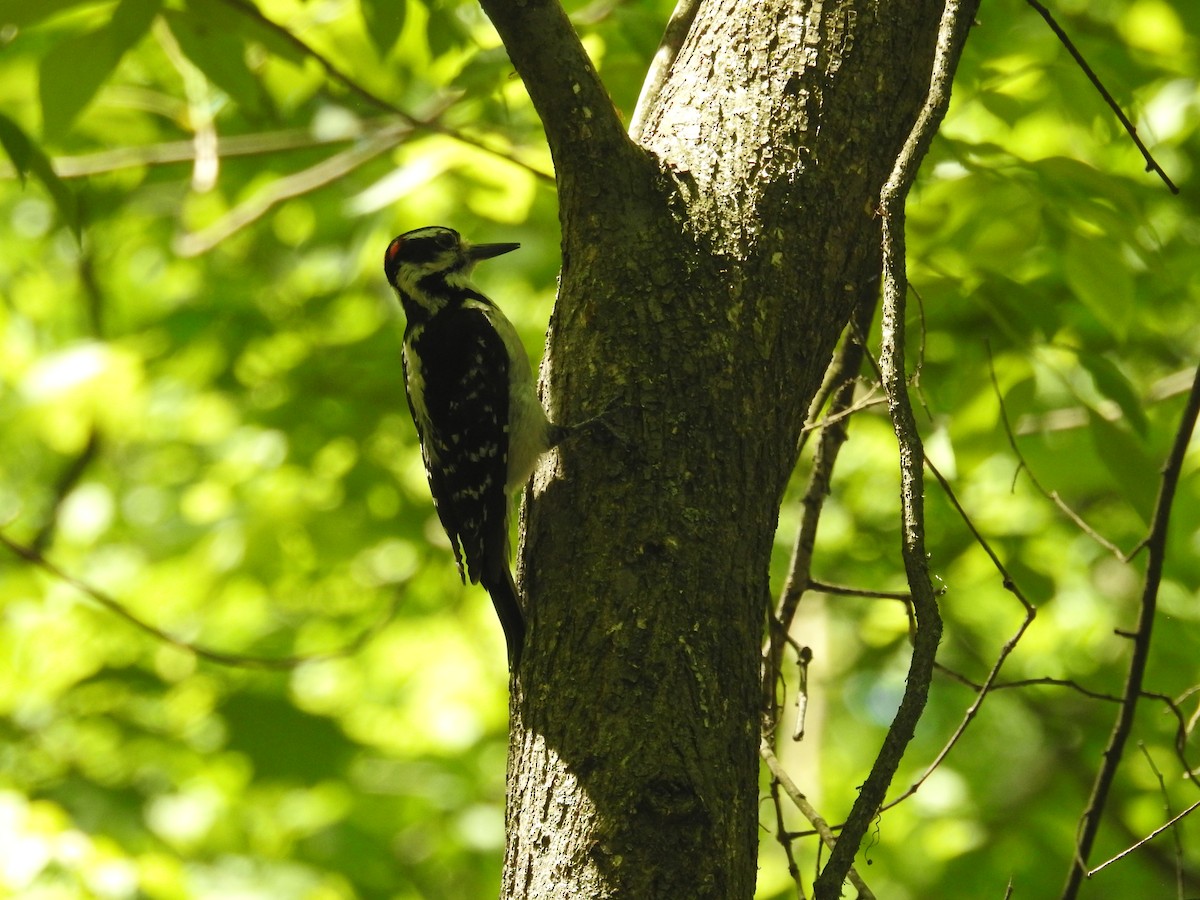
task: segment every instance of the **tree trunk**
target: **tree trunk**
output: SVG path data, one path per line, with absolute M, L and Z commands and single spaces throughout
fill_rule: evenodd
M 759 664 L 770 590 L 768 569 L 780 500 L 793 467 L 804 415 L 860 290 L 879 276 L 878 195 L 927 91 L 941 0 L 896 2 L 773 0 L 699 2 L 689 28 L 684 0 L 668 36 L 682 31 L 673 64 L 642 100 L 633 139 L 628 138 L 559 6 L 551 0 L 483 0 L 546 126 L 560 190 L 564 264 L 545 370 L 555 419 L 571 424 L 612 405 L 608 420 L 619 439 L 593 428 L 544 465 L 530 498 L 522 553 L 523 590 L 530 627 L 523 664 L 512 680 L 508 829 L 503 896 L 517 898 L 750 898 L 754 893 L 758 831 Z

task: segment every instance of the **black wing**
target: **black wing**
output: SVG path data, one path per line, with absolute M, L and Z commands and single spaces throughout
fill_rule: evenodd
M 506 481 L 508 449 L 508 361 L 504 343 L 480 308 L 463 306 L 442 311 L 406 336 L 404 365 L 409 406 L 418 430 L 426 470 L 437 513 L 453 547 L 461 576 L 464 558 L 469 581 L 491 588 L 500 577 L 508 578 Z M 411 370 L 418 359 L 422 368 L 419 374 Z

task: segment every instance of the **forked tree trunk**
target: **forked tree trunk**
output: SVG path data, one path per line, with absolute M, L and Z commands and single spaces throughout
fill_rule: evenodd
M 623 442 L 598 429 L 566 446 L 539 474 L 528 513 L 523 551 L 523 589 L 530 627 L 522 669 L 513 677 L 505 898 L 750 899 L 754 892 L 758 835 L 759 660 L 769 593 L 768 568 L 779 506 L 809 402 L 860 292 L 876 284 L 879 268 L 878 194 L 926 94 L 942 2 L 935 1 L 700 0 L 668 72 L 639 109 L 636 140 L 628 138 L 556 0 L 483 0 L 545 124 L 559 183 L 563 240 L 562 279 L 548 346 L 547 381 L 557 420 L 576 422 L 615 402 L 608 420 Z

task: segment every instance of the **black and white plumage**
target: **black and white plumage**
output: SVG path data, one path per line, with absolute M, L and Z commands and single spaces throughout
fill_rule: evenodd
M 390 242 L 385 255 L 385 274 L 399 297 L 407 320 L 403 343 L 403 361 L 407 396 L 437 513 L 454 551 L 460 575 L 488 590 L 506 636 L 511 667 L 519 664 L 524 639 L 524 622 L 509 564 L 508 513 L 510 494 L 526 482 L 539 458 L 562 438 L 566 431 L 550 422 L 538 398 L 528 358 L 516 332 L 501 310 L 472 284 L 468 275 L 476 262 L 518 249 L 519 244 L 470 244 L 451 228 L 433 226 L 406 232 Z

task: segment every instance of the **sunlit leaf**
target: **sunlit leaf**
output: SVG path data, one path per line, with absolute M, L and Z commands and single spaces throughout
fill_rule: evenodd
M 265 103 L 265 94 L 260 83 L 246 65 L 244 41 L 238 33 L 211 23 L 199 17 L 167 9 L 163 15 L 184 54 L 199 70 L 243 108 L 252 113 L 260 113 Z
M 1143 401 L 1130 381 L 1120 369 L 1108 358 L 1096 354 L 1082 353 L 1079 360 L 1091 375 L 1096 387 L 1103 395 L 1117 404 L 1128 422 L 1140 436 L 1145 436 L 1148 428 L 1148 421 L 1142 405 Z
M 368 36 L 379 52 L 381 58 L 386 58 L 397 41 L 404 26 L 407 6 L 406 0 L 359 0 Z
M 23 28 L 37 23 L 42 20 L 74 7 L 96 5 L 99 0 L 7 0 L 0 9 L 0 22 Z
M 52 138 L 61 137 L 106 81 L 126 51 L 144 35 L 161 5 L 161 0 L 120 0 L 108 24 L 92 32 L 67 38 L 56 45 L 43 57 L 39 71 L 39 89 L 45 134 Z
M 1152 457 L 1141 443 L 1129 432 L 1095 412 L 1089 411 L 1089 431 L 1098 454 L 1121 493 L 1140 515 L 1144 522 L 1149 522 L 1158 488 L 1159 462 Z
M 287 39 L 287 31 L 277 27 L 253 4 L 245 0 L 228 3 L 217 0 L 186 0 L 187 7 L 197 20 L 212 28 L 240 33 L 246 39 L 259 43 L 269 52 L 296 65 L 303 64 L 305 53 L 293 42 Z
M 1068 285 L 1077 297 L 1116 338 L 1125 338 L 1135 311 L 1135 297 L 1133 277 L 1122 260 L 1119 247 L 1100 237 L 1087 237 L 1071 234 L 1064 252 L 1064 272 Z

